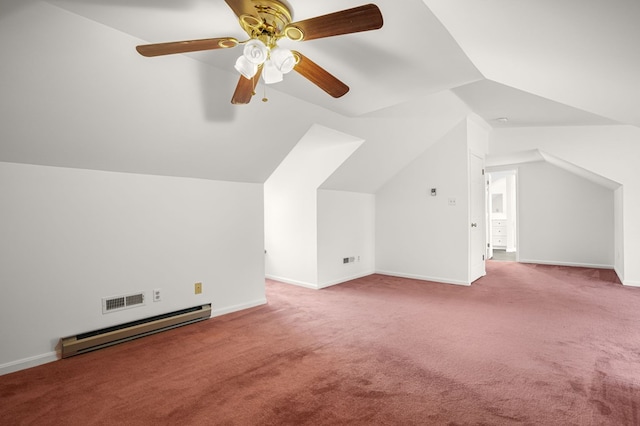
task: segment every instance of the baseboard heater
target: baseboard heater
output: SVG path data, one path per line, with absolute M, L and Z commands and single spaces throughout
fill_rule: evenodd
M 142 337 L 170 329 L 208 319 L 211 315 L 212 309 L 211 304 L 208 304 L 151 317 L 114 326 L 72 336 L 61 339 L 61 346 L 62 358 L 66 358 Z

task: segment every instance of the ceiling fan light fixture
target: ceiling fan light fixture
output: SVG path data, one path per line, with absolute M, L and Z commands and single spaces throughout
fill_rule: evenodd
M 263 68 L 262 77 L 265 84 L 272 84 L 277 83 L 283 80 L 283 73 L 279 71 L 277 67 L 274 63 L 272 59 L 265 61 Z
M 256 39 L 252 39 L 246 43 L 243 52 L 243 56 L 250 62 L 256 65 L 259 65 L 265 62 L 269 54 L 269 50 L 265 44 L 260 40 Z
M 243 54 L 237 60 L 235 64 L 235 69 L 242 75 L 246 78 L 249 79 L 253 78 L 256 74 L 258 70 L 258 65 L 249 61 Z
M 293 54 L 289 49 L 281 48 L 276 46 L 271 50 L 270 57 L 271 63 L 272 61 L 278 71 L 284 74 L 291 72 L 294 68 L 296 64 L 296 60 Z

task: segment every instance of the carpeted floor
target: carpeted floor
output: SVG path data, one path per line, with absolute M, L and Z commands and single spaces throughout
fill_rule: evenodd
M 0 377 L 0 423 L 4 425 L 159 425 L 340 425 L 639 425 L 640 417 L 640 289 L 622 287 L 612 271 L 499 262 L 487 262 L 488 275 L 468 287 L 464 287 L 374 275 L 318 291 L 268 281 L 268 305 L 220 317 L 98 351 Z
M 498 249 L 493 249 L 493 256 L 490 260 L 499 261 L 516 261 L 517 257 L 516 252 L 507 252 L 506 250 Z

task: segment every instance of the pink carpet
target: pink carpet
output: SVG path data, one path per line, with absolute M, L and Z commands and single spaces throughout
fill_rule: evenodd
M 506 262 L 487 262 L 488 274 L 469 288 L 375 275 L 318 291 L 268 281 L 268 305 L 217 318 L 98 351 L 0 377 L 0 423 L 4 425 L 146 425 L 151 424 L 224 425 L 640 425 L 640 289 L 623 287 L 610 270 L 529 265 Z

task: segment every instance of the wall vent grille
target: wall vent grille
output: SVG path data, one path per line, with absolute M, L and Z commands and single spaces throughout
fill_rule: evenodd
M 102 312 L 103 314 L 121 310 L 138 306 L 143 306 L 145 297 L 143 292 L 141 293 L 109 297 L 102 299 Z
M 143 304 L 144 302 L 144 297 L 143 292 L 139 294 L 131 295 L 126 297 L 126 304 L 127 306 L 134 305 Z

